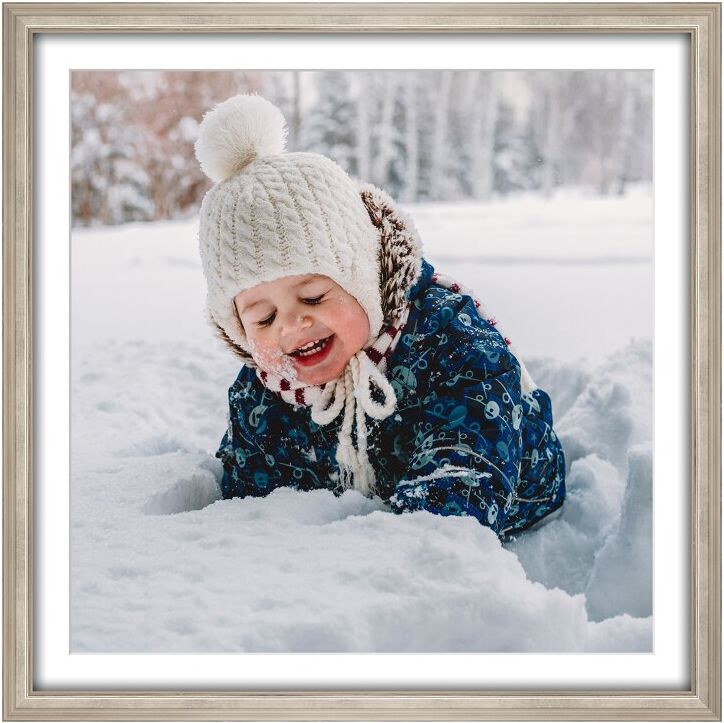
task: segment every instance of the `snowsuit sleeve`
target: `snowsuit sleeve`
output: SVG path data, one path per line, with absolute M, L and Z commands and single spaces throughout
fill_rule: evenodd
M 288 447 L 281 453 L 282 429 L 290 426 L 288 422 L 284 426 L 280 423 L 278 411 L 282 405 L 269 390 L 265 390 L 256 385 L 243 372 L 229 390 L 228 425 L 216 455 L 223 463 L 223 473 L 220 487 L 223 499 L 251 496 L 264 496 L 279 486 L 297 486 L 300 476 L 293 473 L 300 468 L 293 456 L 293 447 Z
M 240 442 L 240 432 L 233 401 L 230 400 L 229 409 L 227 413 L 227 427 L 215 456 L 221 460 L 223 467 L 223 472 L 220 486 L 223 500 L 235 497 L 245 497 L 248 493 L 248 489 L 243 480 L 249 471 L 244 472 L 243 469 L 246 465 L 246 454 Z
M 410 456 L 406 474 L 397 483 L 390 501 L 393 510 L 397 512 L 424 510 L 443 515 L 471 515 L 501 535 L 508 525 L 508 515 L 515 502 L 522 455 L 522 423 L 523 411 L 520 387 L 520 367 L 501 336 L 491 324 L 479 318 L 470 298 L 457 296 L 457 303 L 438 309 L 432 324 L 433 334 L 427 335 L 432 345 L 419 350 L 410 372 L 418 376 L 419 412 L 413 417 L 408 444 Z M 420 367 L 426 370 L 426 377 L 419 372 Z
M 286 486 L 304 490 L 329 487 L 325 466 L 313 455 L 305 455 L 303 450 L 311 451 L 310 431 L 289 404 L 254 380 L 253 371 L 243 370 L 229 390 L 228 425 L 216 453 L 224 467 L 220 486 L 223 499 L 252 496 L 265 496 L 278 487 Z

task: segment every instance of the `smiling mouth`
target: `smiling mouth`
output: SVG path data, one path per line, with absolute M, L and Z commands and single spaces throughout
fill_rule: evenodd
M 329 336 L 309 343 L 289 354 L 289 355 L 303 363 L 315 363 L 323 358 L 327 353 L 332 344 L 334 335 Z

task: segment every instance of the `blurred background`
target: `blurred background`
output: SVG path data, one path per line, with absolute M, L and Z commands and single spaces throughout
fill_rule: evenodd
M 586 195 L 623 196 L 631 184 L 652 181 L 652 74 L 647 71 L 457 71 L 419 70 L 411 71 L 77 71 L 72 74 L 72 222 L 75 227 L 187 218 L 194 215 L 210 183 L 201 173 L 192 150 L 202 116 L 217 103 L 237 93 L 258 92 L 281 108 L 289 127 L 287 150 L 319 152 L 333 158 L 351 175 L 384 188 L 401 202 L 487 201 L 524 193 L 550 198 L 560 186 L 580 188 Z
M 72 139 L 71 160 L 73 230 L 71 237 L 73 344 L 87 346 L 101 339 L 208 340 L 211 332 L 205 314 L 205 288 L 198 250 L 198 209 L 210 183 L 195 160 L 194 145 L 204 113 L 236 93 L 258 93 L 282 109 L 288 125 L 287 149 L 327 154 L 353 177 L 387 190 L 415 221 L 429 263 L 476 291 L 504 323 L 509 336 L 527 356 L 601 360 L 632 338 L 651 338 L 653 329 L 653 73 L 639 70 L 455 71 L 420 70 L 332 71 L 74 71 L 71 88 Z

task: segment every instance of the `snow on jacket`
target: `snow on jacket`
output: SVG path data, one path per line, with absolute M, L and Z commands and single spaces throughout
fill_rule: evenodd
M 412 302 L 409 317 L 387 365 L 387 373 L 397 397 L 397 411 L 383 421 L 368 419 L 368 455 L 376 473 L 377 492 L 395 513 L 422 510 L 443 515 L 471 515 L 503 537 L 525 529 L 561 506 L 565 497 L 565 457 L 553 427 L 551 401 L 546 392 L 538 388 L 522 393 L 520 364 L 497 329 L 478 314 L 472 298 L 435 284 L 433 267 L 421 257 L 414 231 L 396 209 L 385 208 L 388 234 L 382 233 L 383 270 L 393 248 L 396 262 L 416 271 L 412 282 L 410 273 L 394 275 L 408 280 L 403 297 Z M 328 489 L 339 495 L 343 491 L 335 455 L 341 417 L 324 427 L 312 421 L 310 407 L 291 405 L 261 383 L 253 369 L 243 365 L 229 392 L 229 424 L 216 455 L 223 461 L 222 497 L 264 496 L 279 486 L 290 486 L 301 490 Z

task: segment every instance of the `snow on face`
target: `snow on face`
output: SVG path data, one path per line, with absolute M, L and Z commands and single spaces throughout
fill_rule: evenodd
M 365 312 L 356 299 L 329 277 L 317 274 L 284 276 L 240 292 L 234 299 L 254 360 L 261 369 L 290 380 L 316 385 L 323 384 L 339 377 L 351 357 L 363 347 L 369 336 L 369 322 Z M 292 353 L 308 343 L 330 338 L 322 359 L 318 361 L 308 356 L 305 363 Z
M 268 348 L 256 342 L 246 334 L 249 341 L 249 348 L 253 358 L 259 368 L 277 375 L 294 382 L 298 379 L 297 372 L 290 357 L 278 349 Z

